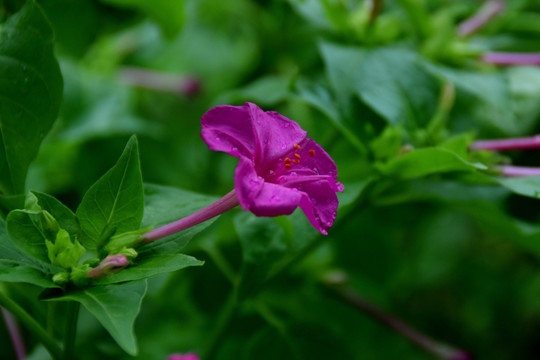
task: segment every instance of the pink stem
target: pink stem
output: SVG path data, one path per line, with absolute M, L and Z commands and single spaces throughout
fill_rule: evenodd
M 505 9 L 505 5 L 504 1 L 498 0 L 492 0 L 484 3 L 478 10 L 475 14 L 458 25 L 457 31 L 460 36 L 464 37 L 476 31 L 487 24 L 490 20 Z
M 540 135 L 529 137 L 517 138 L 494 140 L 487 140 L 477 141 L 473 143 L 470 147 L 470 149 L 475 150 L 495 150 L 499 151 L 512 150 L 539 149 L 540 149 Z
M 148 89 L 184 95 L 196 95 L 200 90 L 200 80 L 193 76 L 189 76 L 164 73 L 146 69 L 134 67 L 124 67 L 119 70 L 119 76 L 122 81 L 130 85 Z
M 4 320 L 15 351 L 17 359 L 20 360 L 24 359 L 27 355 L 21 334 L 19 328 L 15 319 L 11 313 L 2 307 L 1 309 Z
M 512 177 L 535 176 L 540 175 L 540 168 L 534 167 L 524 167 L 508 165 L 504 165 L 500 166 L 496 166 L 495 169 L 499 171 L 502 176 Z
M 148 243 L 179 232 L 194 226 L 221 214 L 239 205 L 239 202 L 234 189 L 233 190 L 215 202 L 200 210 L 186 217 L 153 230 L 140 236 L 144 239 L 144 243 Z
M 488 52 L 483 54 L 482 59 L 485 63 L 486 62 L 498 65 L 540 65 L 540 53 L 522 53 L 500 52 Z

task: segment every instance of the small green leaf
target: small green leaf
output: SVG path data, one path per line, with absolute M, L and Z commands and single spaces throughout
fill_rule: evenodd
M 384 164 L 378 164 L 378 168 L 380 172 L 387 176 L 397 177 L 403 179 L 409 179 L 439 173 L 458 171 L 473 171 L 479 169 L 487 169 L 484 165 L 477 163 L 470 163 L 453 152 L 443 148 L 424 148 L 415 150 L 395 158 Z
M 28 283 L 43 287 L 57 287 L 50 279 L 53 272 L 51 265 L 46 263 L 37 261 L 21 251 L 11 240 L 8 235 L 5 222 L 0 218 L 0 281 L 11 282 L 21 282 Z
M 88 248 L 96 248 L 101 247 L 110 235 L 138 229 L 141 223 L 144 205 L 142 180 L 139 160 L 137 140 L 133 136 L 128 142 L 124 151 L 116 164 L 88 190 L 76 212 L 83 234 L 79 240 Z
M 42 140 L 50 129 L 57 116 L 62 94 L 62 79 L 59 67 L 53 53 L 53 32 L 44 14 L 35 1 L 29 0 L 23 8 L 3 25 L 0 32 L 0 85 L 0 188 L 5 194 L 23 194 L 28 166 L 37 153 Z
M 76 301 L 82 304 L 88 311 L 94 315 L 110 334 L 124 351 L 133 356 L 137 354 L 138 350 L 135 335 L 133 329 L 135 320 L 140 310 L 142 300 L 146 293 L 147 287 L 147 281 L 137 281 L 111 285 L 91 287 L 83 290 L 75 291 L 60 297 L 45 299 L 51 301 Z
M 6 221 L 8 234 L 17 247 L 34 258 L 46 263 L 49 262 L 46 246 L 47 237 L 41 222 L 41 211 L 25 210 L 14 210 L 9 213 Z
M 74 213 L 53 196 L 43 193 L 35 191 L 31 191 L 26 200 L 26 208 L 31 208 L 31 206 L 36 206 L 35 210 L 44 210 L 51 214 L 58 223 L 61 228 L 66 230 L 71 235 L 76 235 L 80 232 L 80 227 L 77 219 Z

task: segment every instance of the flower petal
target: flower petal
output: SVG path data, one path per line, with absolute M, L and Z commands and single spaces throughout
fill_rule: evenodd
M 302 198 L 302 193 L 294 188 L 288 188 L 272 183 L 265 183 L 258 195 L 253 200 L 250 210 L 257 216 L 263 216 L 272 217 L 282 215 L 288 215 L 294 212 L 294 211 L 299 205 Z
M 312 225 L 320 232 L 325 235 L 327 235 L 327 230 L 332 226 L 337 214 L 338 200 L 335 191 L 326 180 L 321 180 L 319 181 L 305 183 L 300 191 L 303 195 L 299 205 Z
M 262 190 L 264 185 L 264 179 L 257 174 L 252 161 L 244 156 L 240 156 L 238 164 L 235 171 L 235 189 L 240 204 L 244 210 L 251 211 L 254 200 Z
M 255 152 L 254 150 L 259 147 L 258 143 L 258 139 L 254 136 L 255 132 L 250 112 L 245 106 L 239 106 L 223 105 L 212 108 L 205 113 L 201 120 L 202 131 L 201 136 L 211 150 L 224 152 L 237 157 L 244 156 L 254 160 Z
M 269 163 L 291 151 L 294 145 L 303 142 L 307 134 L 297 123 L 275 112 L 265 112 L 254 104 L 246 102 L 244 106 L 236 106 L 224 105 L 215 107 L 206 112 L 201 119 L 202 131 L 202 138 L 213 151 L 221 151 L 237 157 L 244 156 L 251 159 L 258 168 L 263 168 Z

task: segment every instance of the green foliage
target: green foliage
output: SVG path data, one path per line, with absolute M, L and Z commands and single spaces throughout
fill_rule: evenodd
M 144 204 L 142 179 L 140 169 L 137 140 L 133 136 L 116 164 L 88 190 L 77 209 L 76 213 L 80 223 L 83 234 L 80 240 L 87 248 L 101 248 L 113 234 L 137 229 L 140 225 L 143 215 Z
M 50 299 L 52 301 L 76 301 L 80 303 L 103 324 L 110 334 L 121 347 L 130 355 L 136 355 L 138 350 L 133 328 L 134 321 L 140 310 L 143 297 L 146 293 L 147 289 L 147 283 L 145 279 L 141 281 L 95 287 L 77 291 L 71 292 L 63 296 Z
M 18 13 L 10 18 L 2 27 L 0 34 L 0 52 L 1 58 L 0 76 L 3 80 L 0 89 L 2 97 L 0 105 L 0 189 L 2 193 L 16 195 L 24 192 L 26 176 L 29 164 L 36 155 L 42 141 L 56 118 L 61 100 L 62 86 L 62 79 L 57 61 L 53 54 L 53 35 L 52 30 L 40 7 L 33 0 L 28 2 Z

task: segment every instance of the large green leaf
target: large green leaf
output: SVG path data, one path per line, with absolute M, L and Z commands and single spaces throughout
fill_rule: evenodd
M 108 235 L 118 234 L 139 228 L 143 216 L 144 200 L 142 180 L 139 160 L 137 140 L 133 136 L 128 142 L 124 151 L 116 164 L 88 190 L 76 212 L 79 221 L 84 234 L 80 240 L 86 247 L 95 248 L 102 246 Z
M 51 127 L 57 115 L 62 95 L 62 79 L 58 64 L 53 53 L 53 35 L 52 30 L 42 10 L 34 1 L 30 0 L 21 10 L 7 21 L 0 31 L 0 191 L 9 194 L 24 193 L 26 174 L 30 163 L 35 156 L 43 139 Z
M 145 281 L 130 282 L 119 284 L 92 287 L 85 289 L 69 293 L 60 297 L 52 298 L 46 300 L 55 301 L 76 301 L 82 304 L 88 311 L 94 315 L 116 341 L 121 348 L 131 355 L 136 355 L 138 351 L 135 335 L 133 329 L 134 322 L 140 310 L 142 301 L 147 289 L 147 282 Z

